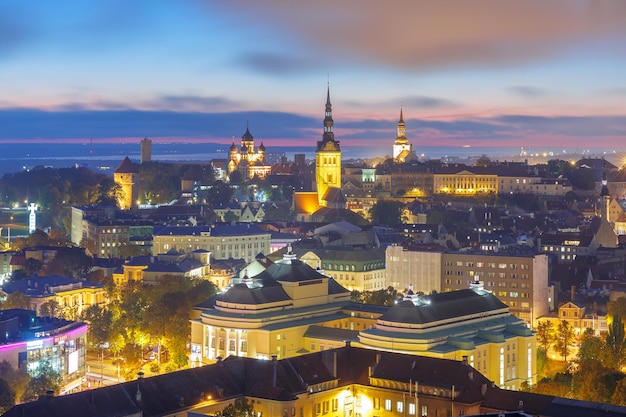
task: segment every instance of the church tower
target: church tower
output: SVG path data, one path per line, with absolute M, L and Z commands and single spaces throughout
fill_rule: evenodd
M 324 130 L 322 140 L 317 142 L 316 155 L 316 183 L 318 198 L 318 202 L 320 206 L 325 206 L 324 196 L 330 187 L 341 188 L 341 153 L 339 141 L 335 141 L 334 132 L 334 122 L 332 118 L 332 108 L 330 100 L 330 92 L 328 86 L 327 93 L 327 99 L 325 107 Z
M 412 150 L 412 146 L 409 142 L 406 136 L 406 128 L 405 123 L 403 119 L 403 111 L 401 107 L 400 118 L 398 123 L 397 132 L 397 137 L 394 142 L 393 149 L 393 157 L 394 161 L 399 162 L 404 162 L 406 157 Z
M 128 210 L 135 207 L 138 196 L 138 192 L 136 184 L 139 173 L 136 165 L 127 157 L 125 158 L 114 172 L 114 183 L 120 186 L 121 190 L 120 196 L 118 198 L 118 207 L 123 210 Z

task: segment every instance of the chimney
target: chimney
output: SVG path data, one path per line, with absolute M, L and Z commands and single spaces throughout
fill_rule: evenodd
M 462 358 L 462 362 L 464 365 L 468 365 L 468 357 L 467 355 L 463 355 Z
M 54 391 L 52 390 L 47 390 L 46 393 L 46 399 L 50 400 L 51 399 L 54 397 Z
M 571 295 L 571 301 L 574 302 L 575 298 L 575 296 L 576 286 L 572 285 L 571 288 L 571 292 L 570 297 Z
M 140 371 L 138 374 L 137 385 L 137 391 L 135 397 L 137 402 L 141 401 L 142 399 L 142 395 L 140 389 L 140 385 L 144 375 L 143 371 Z

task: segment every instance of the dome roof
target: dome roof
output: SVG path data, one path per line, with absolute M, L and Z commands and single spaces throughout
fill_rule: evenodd
M 262 151 L 266 151 L 264 150 L 266 149 L 263 143 L 262 141 L 258 149 Z
M 254 138 L 251 134 L 248 127 L 247 127 L 246 131 L 242 137 L 242 140 L 248 141 L 252 141 Z

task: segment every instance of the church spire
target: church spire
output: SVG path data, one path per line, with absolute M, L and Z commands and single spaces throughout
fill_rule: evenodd
M 398 138 L 402 138 L 405 137 L 406 133 L 406 128 L 405 123 L 403 117 L 403 110 L 401 106 L 400 117 L 397 129 Z
M 334 122 L 332 118 L 332 107 L 330 99 L 330 89 L 328 84 L 327 91 L 327 100 L 325 106 L 324 130 L 323 137 L 323 142 L 334 141 Z

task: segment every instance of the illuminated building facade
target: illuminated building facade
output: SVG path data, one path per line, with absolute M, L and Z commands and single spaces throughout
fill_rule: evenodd
M 234 139 L 229 151 L 228 173 L 230 174 L 236 170 L 240 170 L 244 178 L 252 179 L 256 176 L 262 180 L 271 173 L 271 166 L 266 164 L 266 148 L 262 142 L 255 151 L 254 138 L 247 125 L 246 132 L 242 135 L 240 148 L 238 149 L 234 142 Z
M 393 149 L 393 159 L 395 162 L 402 163 L 407 162 L 411 160 L 417 160 L 417 157 L 413 151 L 413 147 L 406 136 L 406 126 L 403 117 L 403 112 L 401 108 L 400 116 L 397 128 L 397 136 L 394 142 Z
M 138 179 L 139 173 L 137 166 L 126 156 L 114 172 L 114 181 L 121 189 L 118 199 L 118 205 L 121 210 L 129 210 L 135 207 L 138 197 L 138 189 L 136 185 Z
M 69 321 L 61 319 L 37 317 L 34 311 L 17 309 L 0 311 L 0 361 L 6 361 L 15 369 L 25 366 L 29 372 L 35 372 L 39 366 L 41 360 L 47 360 L 52 368 L 62 376 L 62 386 L 61 393 L 70 392 L 80 387 L 82 379 L 86 374 L 86 345 L 87 323 Z
M 536 340 L 527 323 L 511 315 L 509 309 L 490 292 L 475 284 L 473 288 L 427 296 L 418 296 L 409 292 L 402 302 L 392 307 L 377 319 L 375 327 L 360 331 L 358 346 L 378 350 L 457 360 L 468 358 L 469 364 L 497 384 L 500 388 L 519 389 L 524 382 L 531 384 L 536 383 Z
M 442 254 L 441 290 L 445 292 L 454 291 L 466 288 L 478 277 L 483 282 L 486 289 L 492 292 L 501 301 L 508 306 L 512 314 L 528 323 L 533 324 L 536 318 L 548 313 L 549 309 L 548 282 L 548 258 L 546 254 L 513 255 L 489 251 L 469 252 L 454 252 L 450 251 Z
M 244 271 L 244 278 L 225 292 L 217 296 L 214 307 L 202 311 L 199 319 L 191 322 L 192 361 L 200 361 L 209 362 L 232 355 L 268 359 L 274 356 L 281 358 L 297 356 L 307 349 L 304 339 L 305 334 L 311 325 L 333 325 L 328 322 L 339 322 L 347 317 L 340 310 L 349 304 L 351 295 L 350 291 L 340 285 L 333 279 L 297 259 L 289 250 L 282 259 L 272 264 L 253 275 L 253 269 Z
M 257 225 L 249 224 L 205 226 L 175 227 L 166 226 L 154 229 L 153 238 L 153 254 L 166 253 L 173 249 L 182 253 L 189 253 L 201 249 L 211 252 L 213 259 L 243 259 L 247 262 L 252 262 L 258 253 L 270 253 L 271 233 L 261 230 Z
M 325 196 L 330 187 L 341 188 L 342 184 L 341 179 L 341 155 L 340 142 L 335 140 L 334 131 L 334 122 L 332 116 L 332 107 L 330 99 L 329 87 L 327 93 L 327 100 L 325 106 L 324 131 L 322 140 L 317 142 L 316 155 L 316 182 L 318 202 L 319 206 L 326 206 Z
M 447 194 L 470 195 L 489 192 L 498 193 L 498 175 L 494 172 L 483 167 L 451 166 L 445 166 L 438 169 L 433 175 L 433 192 L 436 194 Z
M 53 301 L 57 303 L 59 309 L 55 315 L 73 319 L 77 319 L 89 307 L 93 305 L 104 305 L 107 301 L 106 291 L 103 284 L 84 280 L 54 275 L 47 276 L 34 276 L 15 281 L 5 283 L 0 290 L 0 296 L 4 297 L 15 292 L 19 292 L 30 298 L 30 309 L 41 315 L 41 305 L 48 304 Z
M 213 365 L 198 367 L 136 380 L 65 396 L 59 396 L 17 405 L 3 415 L 7 417 L 66 417 L 68 411 L 89 404 L 92 417 L 121 416 L 219 416 L 227 405 L 243 399 L 252 406 L 255 417 L 276 416 L 310 417 L 371 416 L 389 417 L 396 416 L 440 417 L 461 415 L 571 417 L 573 412 L 589 417 L 612 416 L 626 416 L 626 407 L 524 392 L 501 389 L 475 369 L 465 360 L 453 361 L 344 346 L 339 348 L 281 360 L 265 360 L 237 357 L 229 357 Z

